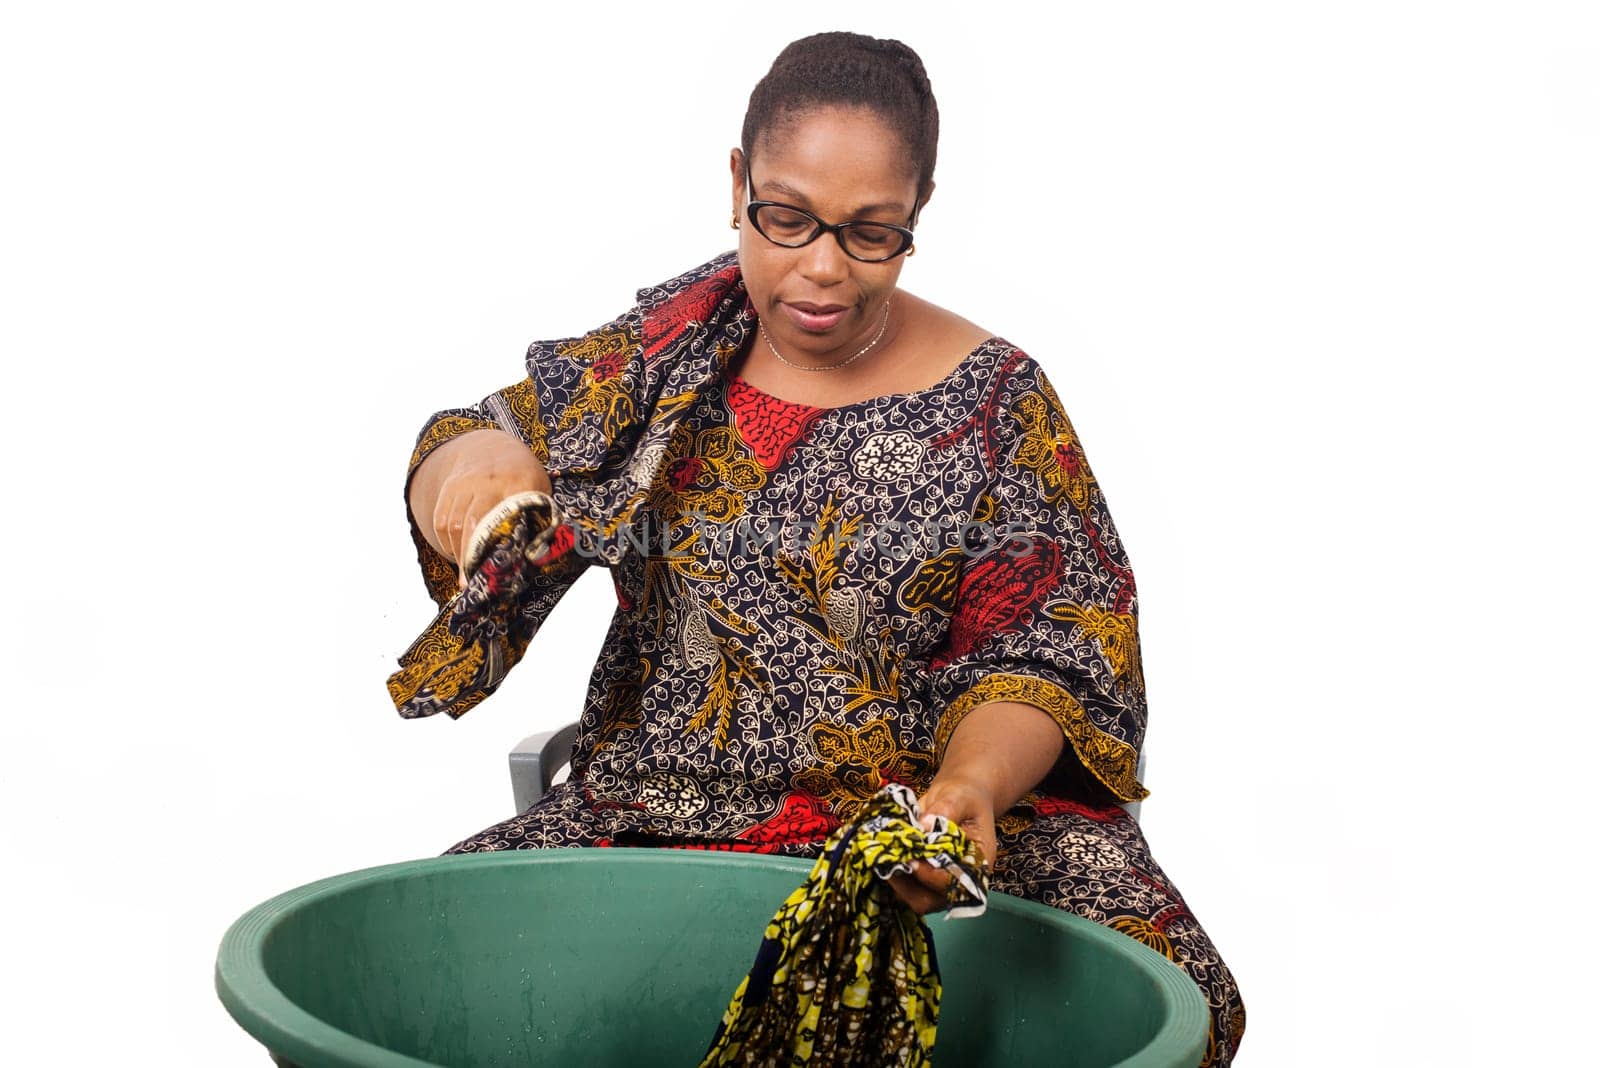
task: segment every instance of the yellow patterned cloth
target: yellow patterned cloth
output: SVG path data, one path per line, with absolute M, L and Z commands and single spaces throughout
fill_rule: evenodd
M 914 793 L 900 784 L 890 784 L 869 800 L 856 820 L 840 828 L 828 841 L 805 883 L 787 898 L 768 925 L 753 968 L 734 994 L 700 1067 L 739 1065 L 802 1065 L 813 1068 L 928 1064 L 935 1042 L 941 985 L 931 932 L 920 915 L 898 898 L 887 880 L 921 860 L 951 873 L 955 880 L 947 917 L 980 915 L 986 907 L 987 881 L 972 842 L 959 827 L 938 816 L 924 832 Z

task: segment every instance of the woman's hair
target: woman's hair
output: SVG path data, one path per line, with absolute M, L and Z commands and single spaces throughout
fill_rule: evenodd
M 782 133 L 784 129 L 819 108 L 831 106 L 862 107 L 876 111 L 902 139 L 916 170 L 918 202 L 928 194 L 935 166 L 939 126 L 938 110 L 924 66 L 915 52 L 900 41 L 838 31 L 815 34 L 787 45 L 751 93 L 742 129 L 741 147 L 748 161 L 757 140 Z

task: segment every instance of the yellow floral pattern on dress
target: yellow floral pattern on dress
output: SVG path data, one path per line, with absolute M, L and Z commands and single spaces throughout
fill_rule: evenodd
M 1110 666 L 1119 685 L 1131 686 L 1142 692 L 1144 688 L 1140 649 L 1135 618 L 1130 614 L 1113 612 L 1098 606 L 1068 602 L 1047 604 L 1044 610 L 1051 618 L 1075 623 L 1081 627 L 1084 633 L 1096 641 Z
M 685 733 L 699 731 L 714 723 L 712 745 L 719 750 L 726 748 L 734 714 L 738 707 L 760 705 L 762 697 L 770 697 L 770 689 L 758 660 L 738 643 L 737 635 L 751 636 L 755 628 L 729 610 L 718 599 L 697 607 L 684 624 L 691 651 L 688 655 L 691 667 L 700 668 L 707 660 L 711 669 L 704 700 L 685 726 Z
M 912 612 L 931 610 L 948 615 L 954 602 L 962 564 L 967 557 L 960 548 L 951 548 L 939 554 L 921 565 L 911 582 L 897 590 L 897 600 L 901 607 Z
M 1020 398 L 1014 414 L 1023 427 L 1022 442 L 1016 457 L 1017 464 L 1034 472 L 1047 498 L 1053 501 L 1064 497 L 1081 510 L 1089 505 L 1093 478 L 1074 429 L 1058 402 L 1048 398 L 1042 393 L 1031 393 Z
M 460 416 L 449 416 L 431 423 L 416 444 L 409 465 L 409 472 L 413 472 L 431 452 L 446 441 L 469 432 L 487 429 L 500 429 L 492 419 Z
M 524 439 L 540 463 L 549 464 L 549 452 L 545 426 L 542 422 L 537 390 L 531 381 L 525 380 L 499 391 Z
M 848 698 L 842 710 L 848 714 L 867 704 L 879 703 L 887 707 L 898 707 L 902 697 L 902 660 L 891 644 L 891 631 L 886 627 L 881 629 L 875 641 L 850 649 L 848 655 L 841 657 L 843 662 L 818 667 L 819 674 L 844 677 L 846 681 L 842 692 Z
M 595 746 L 596 754 L 615 743 L 623 731 L 640 728 L 643 722 L 639 696 L 653 669 L 653 665 L 649 658 L 639 658 L 637 665 L 638 681 L 620 680 L 616 686 L 606 694 L 600 715 L 600 725 Z
M 638 417 L 625 368 L 639 344 L 638 338 L 631 330 L 625 328 L 596 332 L 556 350 L 562 357 L 587 364 L 570 402 L 557 417 L 553 430 L 559 432 L 581 424 L 598 423 L 607 442 L 617 440 L 623 428 L 636 423 Z
M 901 742 L 896 725 L 887 719 L 874 719 L 858 727 L 828 722 L 817 723 L 811 730 L 811 745 L 819 760 L 819 764 L 801 771 L 795 778 L 796 785 L 825 800 L 841 818 L 850 819 L 861 805 L 891 781 L 904 783 L 919 793 L 930 780 L 935 766 L 932 754 L 908 748 Z
M 482 700 L 482 696 L 461 695 L 462 688 L 471 681 L 485 661 L 486 651 L 479 643 L 466 643 L 447 629 L 442 614 L 412 645 L 401 658 L 408 666 L 390 676 L 387 684 L 391 699 L 397 706 L 410 702 L 426 687 L 442 702 L 449 705 L 449 714 L 456 719 Z
M 859 636 L 862 610 L 859 591 L 847 586 L 834 586 L 841 570 L 839 556 L 842 544 L 855 539 L 862 520 L 859 515 L 840 522 L 840 507 L 831 496 L 822 506 L 817 523 L 817 534 L 809 544 L 804 560 L 795 560 L 784 551 L 777 555 L 778 570 L 793 586 L 807 597 L 829 626 L 826 633 L 807 622 L 806 627 L 841 651 L 846 650 Z
M 1149 919 L 1137 916 L 1121 916 L 1110 921 L 1107 926 L 1137 940 L 1161 953 L 1170 960 L 1175 958 L 1173 946 L 1170 938 L 1156 927 Z
M 716 427 L 695 434 L 687 424 L 682 424 L 680 433 L 674 436 L 674 447 L 663 469 L 663 476 L 650 490 L 650 505 L 669 521 L 691 516 L 697 521 L 726 522 L 742 514 L 746 497 L 761 490 L 766 485 L 766 471 L 742 446 L 736 434 L 729 427 Z

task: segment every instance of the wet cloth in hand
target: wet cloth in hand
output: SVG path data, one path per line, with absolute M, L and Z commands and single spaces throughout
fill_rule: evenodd
M 442 707 L 448 709 L 462 691 L 484 676 L 502 677 L 532 637 L 520 607 L 529 590 L 564 559 L 574 544 L 572 530 L 555 499 L 541 491 L 526 491 L 507 498 L 478 521 L 462 556 L 467 582 L 441 616 L 442 632 L 431 629 L 401 656 L 399 678 L 405 678 L 413 696 L 400 710 L 407 719 L 432 714 Z
M 908 787 L 891 782 L 864 804 L 858 817 L 832 834 L 805 883 L 786 899 L 767 927 L 752 970 L 738 986 L 700 1068 L 729 1065 L 805 1065 L 809 1068 L 837 1068 L 848 1065 L 927 1066 L 935 1041 L 941 985 L 931 932 L 921 916 L 897 897 L 887 880 L 920 859 L 955 876 L 947 917 L 980 915 L 986 907 L 987 883 L 976 848 L 960 827 L 937 815 L 923 832 L 916 797 Z

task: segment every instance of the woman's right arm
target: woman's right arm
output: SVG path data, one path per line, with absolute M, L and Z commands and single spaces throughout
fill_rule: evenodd
M 555 496 L 542 451 L 544 438 L 532 420 L 525 424 L 528 439 L 492 426 L 487 410 L 507 393 L 503 390 L 475 409 L 452 409 L 435 415 L 423 430 L 411 462 L 405 493 L 410 528 L 426 585 L 440 612 L 398 659 L 399 670 L 389 676 L 386 688 L 402 718 L 419 718 L 443 712 L 456 719 L 489 697 L 520 659 L 552 610 L 591 563 L 581 552 L 551 550 L 547 562 L 529 564 L 511 598 L 464 599 L 460 558 L 481 517 L 513 494 L 535 489 Z
M 446 440 L 424 458 L 412 476 L 407 503 L 419 532 L 430 547 L 459 568 L 467 539 L 481 518 L 509 495 L 530 490 L 553 492 L 548 472 L 526 443 L 514 435 L 495 429 L 480 429 Z

